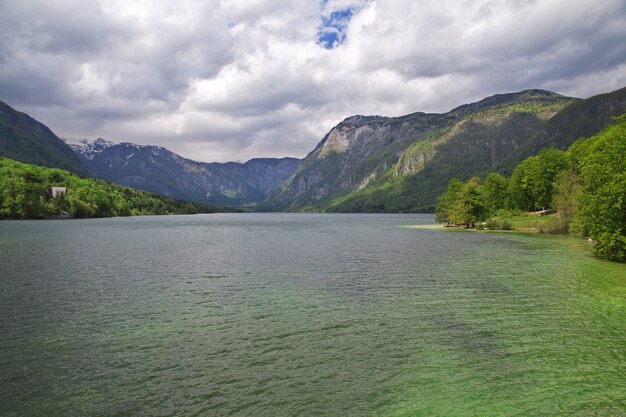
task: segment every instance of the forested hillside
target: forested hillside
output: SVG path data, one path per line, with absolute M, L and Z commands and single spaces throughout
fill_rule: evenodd
M 596 135 L 578 140 L 565 152 L 554 148 L 542 150 L 538 155 L 529 157 L 515 167 L 509 179 L 495 173 L 489 174 L 483 182 L 479 177 L 474 177 L 464 183 L 456 179 L 450 180 L 447 191 L 437 198 L 437 221 L 473 227 L 484 222 L 486 228 L 501 228 L 502 224 L 511 213 L 553 209 L 556 213 L 545 231 L 555 233 L 570 233 L 591 238 L 596 244 L 596 251 L 601 255 L 613 260 L 626 262 L 626 113 L 615 119 L 615 123 Z
M 27 163 L 64 169 L 82 175 L 87 175 L 87 169 L 66 143 L 55 135 L 48 127 L 24 113 L 19 112 L 0 101 L 0 157 L 5 157 Z
M 626 88 L 582 100 L 542 90 L 531 90 L 489 97 L 478 102 L 461 106 L 445 114 L 431 114 L 417 113 L 396 118 L 355 116 L 345 120 L 330 131 L 315 149 L 302 162 L 298 170 L 261 208 L 265 210 L 302 211 L 358 212 L 433 211 L 437 195 L 444 191 L 449 178 L 458 178 L 464 181 L 474 176 L 495 172 L 509 176 L 517 163 L 547 147 L 565 149 L 579 137 L 593 135 L 609 125 L 612 118 L 626 112 Z
M 34 219 L 64 217 L 84 218 L 160 214 L 191 214 L 200 212 L 207 213 L 216 212 L 216 208 L 208 205 L 194 204 L 120 186 L 101 180 L 84 178 L 61 169 L 49 168 L 23 163 L 5 158 L 0 158 L 0 219 Z M 66 192 L 53 197 L 51 187 L 66 187 Z

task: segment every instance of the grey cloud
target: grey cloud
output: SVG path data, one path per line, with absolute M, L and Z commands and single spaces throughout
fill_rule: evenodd
M 106 49 L 116 38 L 125 38 L 131 35 L 132 29 L 113 22 L 103 14 L 95 2 L 66 1 L 52 2 L 23 1 L 19 2 L 3 2 L 0 6 L 0 12 L 4 17 L 2 21 L 2 46 L 5 51 L 19 45 L 33 53 L 51 55 L 58 54 L 78 56 L 92 55 Z
M 554 74 L 548 70 L 546 76 L 572 76 L 578 73 L 585 73 L 591 67 L 611 66 L 625 59 L 626 22 L 624 18 L 626 6 L 622 3 L 598 4 L 591 14 L 585 15 L 585 21 L 562 21 L 560 15 L 533 15 L 527 8 L 538 8 L 540 4 L 533 2 L 512 2 L 508 4 L 496 2 L 479 8 L 480 22 L 490 18 L 491 27 L 484 28 L 478 27 L 466 32 L 458 28 L 459 24 L 465 23 L 465 19 L 459 20 L 442 19 L 435 22 L 427 16 L 419 18 L 417 14 L 410 17 L 416 20 L 412 29 L 405 30 L 394 27 L 394 41 L 381 51 L 374 51 L 362 58 L 364 69 L 390 68 L 408 78 L 435 77 L 447 74 L 478 74 L 497 69 L 513 60 L 524 64 L 515 72 L 524 72 L 530 67 L 557 66 L 562 73 Z M 500 22 L 498 12 L 527 12 L 525 19 Z M 558 9 L 548 13 L 559 13 Z M 570 50 L 579 47 L 578 51 Z M 378 60 L 375 55 L 381 54 Z
M 300 8 L 287 7 L 283 0 L 190 0 L 183 2 L 153 0 L 142 8 L 125 1 L 109 0 L 99 2 L 26 0 L 0 3 L 0 99 L 40 119 L 62 136 L 97 137 L 160 145 L 197 159 L 243 159 L 254 156 L 306 155 L 333 125 L 353 113 L 395 115 L 416 111 L 444 111 L 487 95 L 531 88 L 551 88 L 565 94 L 594 94 L 623 86 L 626 62 L 626 3 L 620 0 L 556 0 L 549 2 L 514 0 L 488 0 L 460 5 L 456 0 L 421 1 L 393 0 L 306 2 Z M 345 28 L 346 40 L 341 46 L 329 52 L 316 43 L 322 16 L 346 7 L 350 3 L 356 12 Z
M 102 11 L 95 2 L 59 2 L 16 2 L 2 6 L 2 33 L 3 81 L 8 85 L 22 74 L 29 82 L 33 82 L 42 93 L 22 94 L 21 103 L 28 104 L 29 97 L 33 104 L 44 96 L 51 102 L 69 102 L 69 85 L 76 81 L 78 68 L 82 64 L 89 63 L 101 78 L 110 85 L 109 95 L 120 98 L 169 101 L 182 98 L 188 86 L 189 79 L 214 75 L 231 57 L 226 22 L 216 21 L 208 11 L 205 19 L 198 19 L 196 27 L 181 27 L 171 31 L 167 24 L 157 25 L 146 32 L 130 21 L 117 21 Z M 57 86 L 41 89 L 43 85 Z M 6 94 L 12 98 L 19 94 Z

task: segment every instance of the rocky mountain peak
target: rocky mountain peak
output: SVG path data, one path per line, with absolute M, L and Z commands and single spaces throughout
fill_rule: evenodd
M 77 143 L 72 143 L 68 141 L 68 145 L 78 154 L 88 160 L 92 160 L 95 156 L 99 154 L 106 149 L 111 147 L 116 144 L 112 142 L 102 138 L 98 138 L 91 142 L 86 139 L 82 139 Z
M 251 160 L 244 164 L 232 162 L 224 163 L 206 163 L 194 161 L 180 156 L 161 146 L 147 145 L 140 145 L 128 142 L 114 143 L 100 138 L 93 141 L 82 140 L 72 145 L 73 150 L 82 157 L 92 175 L 118 184 L 184 200 L 230 206 L 243 205 L 253 205 L 267 198 L 269 194 L 291 176 L 298 167 L 300 160 L 293 158 L 259 158 Z
M 337 126 L 330 131 L 319 155 L 324 156 L 332 152 L 342 153 L 356 146 L 366 146 L 375 133 L 386 130 L 384 126 L 372 125 L 362 121 L 360 122 L 354 122 L 349 124 L 343 123 Z M 364 116 L 355 116 L 359 118 Z
M 341 124 L 345 125 L 358 124 L 367 123 L 369 122 L 382 121 L 388 118 L 376 115 L 364 116 L 366 115 L 354 115 L 348 117 L 343 120 Z

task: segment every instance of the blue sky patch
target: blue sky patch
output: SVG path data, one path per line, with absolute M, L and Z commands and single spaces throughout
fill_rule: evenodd
M 322 22 L 317 34 L 318 44 L 327 49 L 332 49 L 344 42 L 346 38 L 345 30 L 353 14 L 353 10 L 348 8 L 343 10 L 332 12 L 329 17 L 321 16 Z

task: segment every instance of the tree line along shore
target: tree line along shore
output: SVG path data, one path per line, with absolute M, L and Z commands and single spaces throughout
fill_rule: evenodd
M 541 214 L 555 212 L 543 223 L 542 231 L 549 233 L 566 233 L 594 240 L 596 254 L 615 261 L 626 262 L 626 114 L 615 118 L 615 123 L 596 135 L 575 141 L 565 152 L 552 148 L 542 150 L 538 155 L 529 157 L 517 165 L 509 178 L 497 173 L 490 173 L 484 180 L 474 177 L 465 182 L 455 179 L 450 180 L 446 191 L 437 198 L 436 209 L 436 220 L 450 226 L 497 230 L 513 228 L 511 217 L 530 212 Z
M 0 219 L 87 218 L 144 215 L 211 213 L 228 210 L 205 204 L 199 204 L 175 199 L 113 184 L 102 180 L 82 177 L 64 170 L 23 163 L 5 158 L 0 158 Z

